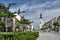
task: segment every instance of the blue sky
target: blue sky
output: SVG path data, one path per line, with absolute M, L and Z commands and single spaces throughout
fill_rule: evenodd
M 34 21 L 35 26 L 38 25 L 39 27 L 39 16 L 41 12 L 43 14 L 43 18 L 44 22 L 45 22 L 59 15 L 60 15 L 60 0 L 0 0 L 0 2 L 5 4 L 5 6 L 7 6 L 9 2 L 14 2 L 18 4 L 16 5 L 11 7 L 10 10 L 11 11 L 17 11 L 20 7 L 21 11 L 23 10 L 27 11 L 22 15 L 26 16 L 24 17 L 30 19 Z

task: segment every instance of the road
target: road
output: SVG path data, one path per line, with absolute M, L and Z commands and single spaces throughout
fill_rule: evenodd
M 60 40 L 60 33 L 52 32 L 40 32 L 40 36 L 36 39 L 39 40 Z

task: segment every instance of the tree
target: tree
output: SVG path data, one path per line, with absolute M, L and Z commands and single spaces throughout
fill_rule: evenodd
M 7 30 L 7 18 L 9 18 L 13 17 L 14 14 L 9 11 L 9 10 L 12 5 L 16 5 L 16 3 L 9 3 L 7 8 L 6 6 L 7 10 L 7 13 L 6 11 L 7 15 L 5 18 L 6 20 L 5 19 L 6 28 L 6 32 Z
M 16 14 L 20 15 L 18 14 L 25 13 L 25 11 L 21 11 L 19 8 L 17 12 L 15 10 L 14 14 Z M 13 25 L 14 23 L 13 28 L 14 26 L 13 31 L 15 31 L 15 23 L 16 21 L 14 17 L 13 20 Z M 15 16 L 17 15 L 13 15 Z
M 7 9 L 9 10 L 12 5 L 16 5 L 18 3 L 9 3 Z
M 59 28 L 60 24 L 58 22 L 54 22 L 53 24 L 54 26 L 54 31 L 59 32 Z
M 0 26 L 5 26 L 5 23 L 1 21 L 0 22 Z
M 54 22 L 53 24 L 56 29 L 56 27 L 59 28 L 60 24 L 58 22 Z
M 0 22 L 0 31 L 2 31 L 2 29 L 5 25 L 5 23 L 1 21 Z
M 13 13 L 10 12 L 9 9 L 12 5 L 15 5 L 15 3 L 9 3 L 8 7 L 5 7 L 5 5 L 1 3 L 0 4 L 0 10 L 1 8 L 0 13 L 0 17 L 4 17 L 5 18 L 5 22 L 6 32 L 7 30 L 7 18 L 9 18 L 13 16 Z
M 32 22 L 28 20 L 30 19 L 21 19 L 23 20 L 19 21 L 19 23 L 24 24 L 30 24 Z
M 7 30 L 7 19 L 12 17 L 16 15 L 13 15 L 17 13 L 18 14 L 26 12 L 24 11 L 20 11 L 20 9 L 18 9 L 18 12 L 13 12 L 15 13 L 10 12 L 9 10 L 12 5 L 16 5 L 16 3 L 8 3 L 10 4 L 6 7 L 4 4 L 0 3 L 0 17 L 4 17 L 5 18 L 5 22 L 6 32 Z M 13 21 L 14 21 L 14 20 L 13 19 Z M 14 30 L 15 30 L 15 29 L 14 28 Z
M 52 27 L 53 26 L 49 25 L 48 28 L 51 29 Z
M 20 11 L 22 10 L 18 9 L 17 14 L 24 13 L 26 12 L 24 11 Z
M 26 28 L 28 27 L 25 27 L 33 22 L 29 21 L 29 19 L 23 19 L 20 21 L 18 21 L 21 25 L 22 23 L 23 31 L 25 30 L 26 32 Z

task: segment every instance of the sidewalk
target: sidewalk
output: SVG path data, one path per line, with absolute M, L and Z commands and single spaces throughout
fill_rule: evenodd
M 40 32 L 40 36 L 36 39 L 39 40 L 60 40 L 60 33 L 56 33 L 46 32 Z

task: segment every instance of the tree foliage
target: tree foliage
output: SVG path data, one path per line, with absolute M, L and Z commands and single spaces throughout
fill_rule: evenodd
M 19 22 L 19 23 L 24 24 L 30 24 L 32 22 L 28 20 L 30 19 L 24 19 L 20 21 Z
M 0 17 L 12 17 L 13 15 L 14 14 L 10 12 L 9 9 L 12 5 L 15 5 L 13 3 L 9 3 L 8 7 L 7 8 L 4 4 L 0 3 Z
M 54 27 L 59 27 L 60 25 L 58 22 L 55 22 L 53 23 Z
M 1 21 L 0 22 L 0 26 L 5 26 L 5 23 Z
M 49 25 L 48 28 L 51 29 L 52 27 L 53 26 Z

